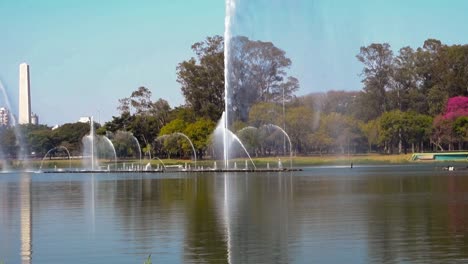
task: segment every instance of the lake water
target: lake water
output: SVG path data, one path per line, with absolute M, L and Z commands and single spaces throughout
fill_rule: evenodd
M 6 263 L 142 263 L 151 254 L 152 263 L 468 263 L 468 171 L 443 171 L 433 165 L 376 166 L 348 168 L 332 167 L 305 168 L 302 172 L 282 173 L 232 173 L 102 174 L 66 174 L 6 173 L 0 174 L 0 262 Z

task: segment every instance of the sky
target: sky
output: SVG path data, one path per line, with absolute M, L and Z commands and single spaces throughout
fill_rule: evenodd
M 177 64 L 195 55 L 190 48 L 192 44 L 204 40 L 207 36 L 224 35 L 225 0 L 132 0 L 83 0 L 79 1 L 57 0 L 0 0 L 0 80 L 6 91 L 13 111 L 17 115 L 19 64 L 26 61 L 30 66 L 32 111 L 38 115 L 42 124 L 52 125 L 76 122 L 82 116 L 95 116 L 95 121 L 104 122 L 117 115 L 118 98 L 127 97 L 140 86 L 148 87 L 153 92 L 153 100 L 160 98 L 166 99 L 172 107 L 182 105 L 184 101 L 176 73 Z M 387 1 L 379 0 L 235 0 L 236 6 L 234 22 L 232 30 L 235 35 L 244 35 L 253 40 L 270 41 L 276 46 L 284 50 L 293 63 L 288 73 L 298 78 L 301 86 L 298 95 L 331 90 L 362 90 L 360 73 L 363 67 L 356 59 L 360 47 L 375 43 L 389 43 L 395 53 L 403 46 L 420 47 L 427 38 L 436 38 L 447 44 L 468 44 L 468 15 L 468 1 L 460 0 L 441 1 L 417 0 L 408 1 L 400 0 Z M 0 104 L 5 104 L 5 99 L 0 93 Z

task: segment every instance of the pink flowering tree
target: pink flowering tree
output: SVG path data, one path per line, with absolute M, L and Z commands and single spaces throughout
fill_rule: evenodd
M 443 145 L 448 146 L 448 150 L 453 150 L 453 144 L 458 142 L 458 148 L 462 149 L 467 138 L 466 130 L 468 126 L 465 121 L 468 117 L 468 97 L 460 96 L 449 98 L 447 103 L 445 112 L 442 114 L 435 117 L 433 123 L 433 131 L 431 139 L 432 143 L 437 146 L 437 148 L 444 152 Z
M 443 116 L 446 119 L 452 120 L 453 121 L 459 117 L 462 116 L 468 116 L 468 97 L 460 96 L 456 96 L 458 97 L 453 97 L 449 99 L 447 103 L 446 110 Z

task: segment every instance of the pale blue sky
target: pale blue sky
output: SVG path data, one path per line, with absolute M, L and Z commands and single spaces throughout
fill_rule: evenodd
M 223 35 L 225 6 L 223 0 L 177 0 L 115 1 L 2 0 L 0 6 L 0 79 L 7 89 L 15 113 L 17 108 L 18 66 L 22 61 L 30 64 L 31 78 L 32 110 L 40 116 L 41 122 L 51 125 L 75 121 L 81 116 L 93 115 L 102 121 L 109 121 L 112 115 L 117 115 L 117 99 L 128 96 L 139 86 L 144 85 L 152 90 L 154 99 L 161 97 L 167 99 L 172 107 L 184 103 L 179 85 L 176 81 L 176 67 L 178 63 L 193 56 L 190 45 L 214 34 Z M 448 44 L 468 44 L 468 32 L 467 21 L 468 1 L 458 0 L 444 1 L 414 0 L 410 1 L 396 0 L 391 1 L 375 0 L 348 1 L 328 0 L 238 0 L 234 31 L 255 40 L 270 41 L 284 50 L 294 63 L 289 73 L 299 78 L 301 86 L 300 95 L 318 91 L 335 90 L 359 90 L 362 86 L 358 75 L 362 68 L 355 57 L 361 46 L 376 42 L 388 42 L 396 50 L 407 45 L 418 48 L 426 38 L 437 38 Z

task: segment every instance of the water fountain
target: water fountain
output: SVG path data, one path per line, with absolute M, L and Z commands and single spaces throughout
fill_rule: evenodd
M 196 150 L 191 139 L 186 135 L 184 133 L 178 132 L 174 132 L 174 133 L 166 135 L 162 135 L 155 139 L 157 140 L 155 141 L 162 140 L 166 139 L 170 137 L 177 136 L 185 138 L 189 143 L 192 149 L 194 157 L 194 163 L 196 168 L 197 164 L 197 159 Z
M 39 171 L 41 171 L 43 167 L 43 163 L 44 161 L 51 152 L 59 150 L 64 150 L 67 154 L 69 162 L 69 169 L 71 169 L 71 156 L 69 151 L 66 147 L 62 146 L 58 146 L 51 149 L 45 154 L 41 161 L 41 162 L 40 166 Z
M 142 154 L 140 145 L 138 141 L 134 135 L 130 132 L 126 131 L 118 131 L 114 133 L 107 133 L 107 137 L 111 141 L 113 145 L 118 159 L 138 159 L 139 163 L 138 164 L 142 167 Z
M 107 137 L 98 135 L 95 134 L 94 123 L 93 117 L 90 117 L 90 133 L 82 138 L 83 148 L 83 166 L 85 170 L 96 171 L 100 171 L 99 163 L 99 159 L 103 159 L 105 158 L 114 160 L 114 165 L 116 168 L 117 158 L 115 149 L 111 141 Z
M 228 142 L 229 120 L 229 113 L 231 109 L 231 96 L 232 94 L 229 83 L 229 75 L 231 71 L 231 67 L 229 59 L 230 57 L 230 47 L 232 37 L 231 26 L 233 23 L 235 11 L 235 0 L 226 0 L 225 28 L 224 37 L 224 83 L 225 87 L 224 92 L 225 109 L 220 123 L 223 129 L 223 151 L 224 167 L 227 171 L 229 168 L 229 147 L 230 143 Z
M 17 124 L 16 119 L 12 112 L 9 112 L 9 116 L 10 120 L 15 136 L 18 147 L 17 160 L 21 162 L 24 169 L 29 169 L 29 161 L 27 157 L 27 151 L 25 145 L 25 141 L 19 126 Z M 8 95 L 2 81 L 0 79 L 0 89 L 2 96 L 3 102 L 10 111 L 12 109 Z M 2 170 L 5 171 L 9 170 L 9 167 L 4 159 L 3 161 Z M 3 149 L 0 145 L 0 152 L 2 155 L 4 154 Z
M 262 128 L 265 128 L 269 130 L 273 128 L 279 130 L 287 139 L 289 143 L 290 163 L 290 169 L 292 169 L 292 158 L 293 160 L 292 146 L 291 141 L 289 136 L 284 129 L 276 125 L 272 124 L 266 124 L 268 125 L 263 125 Z

